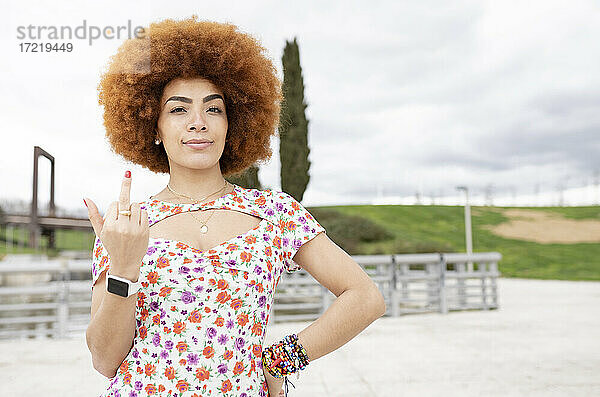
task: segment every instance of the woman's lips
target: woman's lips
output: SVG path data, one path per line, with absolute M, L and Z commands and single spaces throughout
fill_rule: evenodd
M 185 143 L 184 145 L 194 149 L 203 149 L 208 147 L 213 144 L 211 143 L 213 142 L 206 142 L 204 143 Z

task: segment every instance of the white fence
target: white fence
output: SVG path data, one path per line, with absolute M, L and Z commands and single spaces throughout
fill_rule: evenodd
M 488 309 L 498 309 L 498 301 L 496 280 L 500 275 L 496 266 L 502 255 L 495 252 L 470 254 L 447 253 L 352 256 L 378 286 L 384 297 L 387 307 L 386 316 L 399 316 L 405 314 L 437 311 L 446 314 L 449 310 Z M 0 260 L 0 338 L 56 337 L 61 338 L 83 332 L 89 323 L 91 300 L 90 259 L 68 259 L 48 260 L 17 255 Z M 274 322 L 315 320 L 324 312 L 336 297 L 303 269 L 292 274 L 285 273 L 278 285 L 269 321 Z

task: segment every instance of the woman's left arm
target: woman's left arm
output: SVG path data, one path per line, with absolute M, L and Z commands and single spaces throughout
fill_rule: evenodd
M 374 321 L 385 314 L 386 310 L 384 298 L 377 286 L 356 262 L 324 233 L 319 234 L 301 246 L 292 260 L 297 263 L 337 297 L 329 307 L 319 318 L 297 334 L 298 340 L 306 350 L 309 360 L 312 361 L 337 349 L 352 339 Z M 271 377 L 265 370 L 271 396 L 280 391 L 284 380 Z
M 299 342 L 305 347 L 310 362 L 337 349 L 352 339 L 378 318 L 384 315 L 387 310 L 383 296 L 376 285 L 365 271 L 342 249 L 336 244 L 324 233 L 320 233 L 300 247 L 293 259 L 297 263 L 337 297 L 329 307 L 319 318 L 297 334 Z

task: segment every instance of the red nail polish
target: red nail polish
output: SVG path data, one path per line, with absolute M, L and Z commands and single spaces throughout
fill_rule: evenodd
M 84 203 L 86 206 L 87 207 L 88 207 L 86 202 L 85 199 L 83 199 Z
M 128 169 L 125 173 L 125 177 L 128 178 L 132 177 L 131 176 L 131 173 Z

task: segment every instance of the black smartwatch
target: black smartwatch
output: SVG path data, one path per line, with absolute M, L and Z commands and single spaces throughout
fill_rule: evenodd
M 114 275 L 108 274 L 107 270 L 106 285 L 106 290 L 111 293 L 115 294 L 119 296 L 127 298 L 134 294 L 138 292 L 141 287 L 141 282 L 138 277 L 138 282 L 133 282 L 125 278 L 119 277 Z

